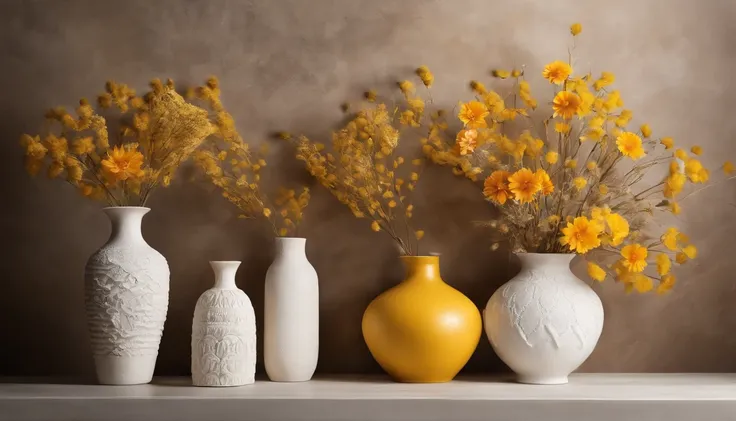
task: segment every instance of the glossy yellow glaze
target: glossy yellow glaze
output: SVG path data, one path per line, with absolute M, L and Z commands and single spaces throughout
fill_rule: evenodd
M 478 345 L 482 328 L 481 316 L 478 309 L 472 301 L 455 289 L 443 282 L 439 269 L 439 256 L 407 256 L 402 258 L 408 273 L 406 280 L 383 293 L 370 303 L 363 316 L 362 328 L 365 341 L 373 356 L 383 369 L 397 381 L 403 382 L 426 383 L 446 382 L 452 380 L 467 362 Z

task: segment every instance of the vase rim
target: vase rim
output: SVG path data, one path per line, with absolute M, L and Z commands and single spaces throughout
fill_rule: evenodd
M 541 253 L 519 252 L 515 252 L 512 254 L 514 254 L 518 256 L 526 256 L 524 255 L 533 256 L 564 256 L 568 255 L 573 256 L 577 254 L 578 253 Z
M 276 239 L 279 240 L 306 240 L 306 237 L 291 237 L 277 236 Z
M 217 264 L 238 264 L 242 263 L 242 261 L 230 260 L 212 260 L 208 262 L 210 263 Z
M 400 259 L 415 260 L 413 259 L 422 260 L 439 260 L 440 255 L 403 255 L 398 257 L 402 258 Z
M 103 211 L 107 210 L 118 209 L 144 209 L 149 211 L 152 210 L 148 207 L 142 206 L 109 206 L 102 208 Z

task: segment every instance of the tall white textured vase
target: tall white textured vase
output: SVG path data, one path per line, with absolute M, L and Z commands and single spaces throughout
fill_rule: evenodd
M 210 261 L 215 274 L 215 283 L 213 287 L 202 294 L 196 304 L 193 321 L 191 346 L 192 350 L 191 362 L 192 378 L 194 386 L 239 386 L 254 383 L 256 359 L 256 323 L 254 309 L 248 296 L 235 285 L 235 275 L 240 263 L 239 261 Z
M 107 243 L 89 258 L 85 271 L 85 300 L 87 317 L 98 380 L 101 384 L 123 385 L 148 383 L 152 379 L 168 307 L 169 279 L 169 268 L 165 258 L 144 241 L 141 229 L 142 217 L 151 210 L 143 207 L 113 207 L 102 209 L 111 221 L 112 233 Z
M 266 372 L 272 381 L 295 382 L 311 380 L 317 365 L 319 345 L 319 297 L 317 273 L 308 260 L 305 251 L 306 238 L 276 238 L 276 258 L 268 270 L 265 283 L 264 324 L 264 359 Z
M 549 254 L 519 253 L 522 266 L 520 273 L 496 291 L 488 302 L 484 314 L 486 333 L 497 355 L 517 374 L 519 382 L 534 384 L 563 384 L 568 382 L 568 375 L 582 364 L 589 357 L 596 345 L 602 331 L 604 317 L 602 303 L 594 291 L 571 272 L 570 267 L 574 254 Z

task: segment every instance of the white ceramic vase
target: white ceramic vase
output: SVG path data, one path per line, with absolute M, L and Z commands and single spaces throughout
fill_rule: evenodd
M 563 384 L 568 382 L 568 375 L 576 369 L 589 357 L 596 345 L 602 331 L 604 317 L 602 304 L 596 293 L 585 283 L 576 277 L 570 270 L 570 263 L 575 254 L 549 254 L 519 253 L 522 265 L 520 273 L 496 291 L 488 302 L 484 314 L 486 333 L 497 355 L 517 374 L 518 382 L 534 384 Z
M 305 251 L 306 238 L 276 238 L 276 258 L 268 270 L 265 283 L 264 322 L 264 359 L 266 371 L 271 381 L 294 382 L 311 380 L 317 365 L 319 345 L 319 297 L 317 273 L 308 260 Z
M 213 287 L 202 294 L 198 300 L 195 308 L 192 329 L 192 351 L 191 362 L 192 378 L 194 386 L 239 386 L 254 383 L 256 359 L 256 325 L 254 309 L 248 296 L 235 285 L 235 276 L 240 261 L 210 261 L 215 274 L 215 283 Z
M 103 209 L 111 221 L 112 233 L 107 243 L 89 258 L 85 271 L 85 301 L 88 324 L 98 380 L 102 384 L 126 385 L 149 383 L 152 378 L 168 309 L 169 269 L 166 259 L 146 243 L 141 232 L 142 217 L 151 210 L 143 207 L 112 207 Z

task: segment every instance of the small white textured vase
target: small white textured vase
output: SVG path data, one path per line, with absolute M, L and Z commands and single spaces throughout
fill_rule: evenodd
M 168 309 L 169 269 L 166 259 L 146 243 L 141 232 L 142 217 L 151 210 L 143 207 L 111 207 L 102 209 L 111 221 L 112 233 L 107 243 L 89 258 L 85 271 L 85 301 L 88 324 L 98 380 L 102 384 L 124 385 L 149 383 L 152 378 Z
M 254 309 L 248 296 L 235 285 L 235 275 L 240 263 L 239 261 L 210 261 L 215 274 L 215 285 L 201 295 L 196 304 L 193 321 L 191 346 L 192 350 L 191 365 L 193 384 L 197 386 L 239 386 L 254 383 L 256 359 L 256 325 Z
M 268 270 L 265 283 L 264 324 L 264 359 L 266 371 L 271 381 L 294 382 L 311 380 L 317 365 L 319 345 L 319 297 L 317 273 L 308 260 L 305 251 L 306 238 L 276 238 L 276 258 Z
M 488 302 L 484 314 L 486 333 L 497 355 L 517 374 L 519 382 L 534 384 L 563 384 L 568 382 L 568 375 L 582 364 L 589 357 L 596 345 L 602 331 L 604 317 L 602 304 L 596 293 L 585 283 L 576 277 L 570 270 L 570 263 L 575 254 L 551 254 L 519 253 L 522 265 L 520 273 L 496 291 Z

